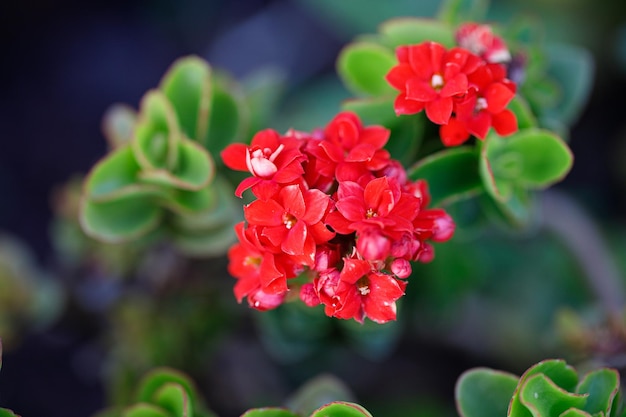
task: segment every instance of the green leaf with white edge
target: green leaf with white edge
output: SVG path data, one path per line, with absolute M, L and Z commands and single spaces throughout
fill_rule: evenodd
M 443 150 L 435 153 L 423 159 L 408 170 L 409 179 L 414 180 L 423 179 L 427 181 L 431 195 L 431 206 L 438 206 L 479 194 L 483 189 L 481 178 L 478 171 L 479 165 L 478 155 L 474 148 L 468 147 L 458 147 Z
M 582 410 L 574 408 L 570 408 L 559 415 L 559 417 L 592 417 L 592 415 Z M 605 416 L 597 415 L 599 416 L 594 416 L 597 417 L 603 417 Z
M 571 408 L 582 409 L 587 401 L 587 395 L 575 394 L 567 391 L 558 386 L 548 377 L 544 374 L 536 374 L 521 382 L 521 388 L 519 394 L 520 401 L 531 413 L 535 417 L 548 417 L 557 416 Z
M 437 42 L 447 47 L 451 47 L 455 45 L 454 30 L 452 26 L 439 20 L 423 18 L 406 17 L 388 20 L 380 25 L 379 30 L 383 44 L 391 48 L 395 48 L 402 45 L 413 45 L 428 41 Z
M 372 417 L 372 415 L 363 407 L 359 404 L 348 402 L 337 401 L 323 406 L 314 412 L 310 417 Z
M 171 384 L 178 385 L 184 388 L 190 399 L 192 404 L 197 404 L 196 388 L 190 378 L 185 374 L 177 370 L 165 367 L 153 369 L 142 378 L 140 386 L 136 396 L 136 401 L 150 403 L 154 402 L 155 396 L 162 387 Z
M 588 399 L 583 409 L 590 414 L 595 414 L 601 412 L 607 417 L 611 414 L 613 403 L 619 391 L 620 383 L 619 375 L 615 369 L 602 368 L 586 374 L 578 386 L 576 392 L 580 394 L 589 394 Z
M 135 197 L 141 195 L 156 195 L 161 192 L 153 186 L 140 183 L 138 177 L 141 168 L 135 159 L 132 150 L 129 146 L 124 146 L 115 150 L 99 161 L 91 170 L 85 180 L 84 185 L 84 193 L 87 198 L 93 201 L 103 202 L 128 197 Z
M 211 100 L 211 112 L 209 116 L 209 125 L 206 138 L 199 139 L 213 156 L 217 157 L 220 153 L 227 145 L 242 140 L 248 129 L 250 118 L 249 111 L 239 87 L 235 81 L 224 75 L 213 76 L 213 88 Z
M 516 95 L 511 101 L 508 105 L 508 109 L 512 111 L 515 115 L 517 119 L 518 129 L 521 130 L 537 127 L 537 120 L 530 107 L 527 101 L 520 95 Z
M 176 169 L 172 171 L 161 169 L 145 170 L 140 173 L 141 180 L 154 184 L 173 187 L 185 190 L 191 190 L 195 191 L 207 186 L 212 180 L 214 176 L 215 170 L 213 159 L 209 153 L 198 143 L 188 139 L 182 139 L 178 145 L 178 161 Z
M 243 212 L 241 202 L 234 195 L 232 186 L 226 181 L 220 177 L 216 177 L 216 180 L 208 187 L 197 192 L 178 191 L 165 205 L 179 215 L 173 217 L 173 224 L 178 228 L 189 231 L 199 231 L 209 229 L 214 229 L 219 226 L 225 224 L 235 224 L 243 219 Z M 200 205 L 195 199 L 201 200 L 202 205 L 204 209 L 192 212 L 190 209 L 200 209 Z M 198 192 L 198 196 L 194 195 Z
M 339 55 L 337 62 L 337 70 L 340 77 L 348 89 L 359 95 L 369 95 L 373 96 L 390 95 L 397 93 L 389 84 L 384 77 L 397 62 L 394 53 L 388 48 L 372 43 L 358 42 L 360 43 L 352 43 L 343 48 Z
M 498 176 L 500 171 L 497 171 L 498 159 L 510 158 L 510 161 L 504 161 L 508 167 L 503 166 L 504 170 L 510 171 L 502 176 L 513 175 L 514 181 L 524 187 L 534 189 L 542 189 L 562 180 L 571 169 L 573 162 L 572 152 L 564 141 L 550 131 L 538 129 L 526 129 L 506 138 L 498 138 L 500 150 L 494 150 L 494 154 L 498 154 L 497 159 L 492 157 L 492 167 L 494 175 Z M 490 143 L 496 144 L 495 140 Z
M 177 163 L 178 142 L 182 137 L 175 111 L 165 95 L 160 90 L 150 90 L 143 97 L 140 106 L 139 118 L 135 127 L 134 138 L 132 144 L 135 155 L 140 165 L 145 169 L 173 169 Z
M 559 84 L 562 95 L 555 109 L 549 111 L 570 126 L 576 121 L 587 103 L 592 88 L 594 72 L 594 62 L 592 56 L 587 50 L 573 45 L 557 44 L 551 44 L 546 47 L 546 55 L 548 59 L 548 75 L 554 79 Z
M 162 210 L 155 203 L 153 199 L 143 196 L 131 197 L 118 200 L 103 202 L 94 202 L 84 198 L 81 203 L 80 222 L 84 231 L 90 236 L 106 242 L 117 243 L 133 240 L 157 228 L 162 218 Z
M 271 407 L 265 408 L 260 408 L 248 410 L 248 411 L 241 415 L 241 417 L 302 417 L 289 410 L 283 408 Z
M 169 413 L 161 408 L 151 404 L 141 403 L 129 407 L 124 410 L 121 417 L 172 417 Z
M 484 368 L 474 368 L 463 373 L 457 381 L 455 389 L 455 396 L 458 413 L 462 417 L 502 417 L 506 416 L 509 404 L 519 381 L 519 377 L 515 375 L 501 371 Z
M 179 417 L 193 417 L 193 408 L 189 396 L 184 387 L 176 383 L 166 383 L 154 394 L 154 401 L 157 405 L 170 412 L 172 416 Z
M 507 417 L 538 417 L 532 413 L 521 401 L 521 393 L 525 383 L 530 378 L 536 375 L 544 375 L 551 380 L 553 384 L 565 391 L 569 392 L 573 392 L 578 382 L 578 376 L 575 370 L 563 360 L 557 359 L 550 359 L 539 362 L 528 369 L 521 377 L 510 404 Z
M 346 385 L 340 380 L 332 375 L 323 374 L 308 381 L 302 386 L 287 400 L 285 404 L 290 410 L 294 410 L 299 415 L 304 416 L 308 416 L 320 407 L 335 401 L 353 401 L 353 395 Z
M 185 230 L 176 230 L 173 234 L 172 239 L 177 248 L 182 251 L 185 255 L 192 257 L 205 257 L 220 256 L 225 254 L 232 244 L 236 242 L 236 235 L 234 231 L 235 222 L 228 222 L 214 229 L 207 229 L 193 233 Z
M 174 62 L 161 81 L 159 86 L 171 103 L 175 111 L 182 131 L 188 138 L 195 139 L 203 143 L 208 129 L 208 125 L 211 101 L 211 69 L 208 63 L 198 56 L 186 56 Z
M 118 103 L 109 107 L 104 114 L 102 121 L 102 129 L 110 149 L 115 149 L 129 143 L 133 136 L 134 129 L 137 119 L 137 112 L 128 105 Z

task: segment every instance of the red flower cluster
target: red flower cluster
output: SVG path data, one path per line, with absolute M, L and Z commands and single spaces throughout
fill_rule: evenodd
M 396 319 L 396 301 L 403 295 L 411 269 L 411 261 L 428 262 L 434 257 L 430 241 L 441 242 L 449 239 L 454 231 L 454 223 L 448 214 L 440 209 L 427 209 L 429 195 L 424 181 L 409 182 L 405 170 L 383 148 L 389 138 L 389 130 L 379 126 L 363 126 L 356 114 L 345 112 L 339 114 L 324 128 L 310 134 L 291 130 L 283 136 L 270 129 L 257 133 L 249 146 L 238 144 L 229 145 L 222 153 L 223 162 L 232 169 L 249 172 L 252 176 L 242 181 L 236 192 L 239 197 L 248 187 L 257 199 L 244 207 L 245 222 L 238 224 L 235 230 L 240 241 L 229 250 L 229 272 L 238 280 L 233 292 L 240 303 L 246 296 L 251 307 L 261 310 L 273 309 L 283 302 L 290 291 L 297 290 L 302 301 L 309 306 L 324 305 L 327 316 L 363 321 L 365 317 L 380 323 Z
M 516 85 L 506 77 L 506 66 L 496 62 L 510 56 L 501 39 L 492 34 L 489 26 L 469 24 L 461 27 L 457 33 L 457 40 L 461 46 L 454 47 L 448 50 L 443 46 L 434 42 L 426 42 L 416 45 L 401 46 L 396 49 L 398 64 L 389 71 L 386 78 L 392 87 L 400 91 L 394 103 L 396 114 L 414 114 L 424 110 L 429 119 L 440 126 L 440 136 L 445 146 L 456 146 L 462 144 L 473 134 L 483 140 L 491 126 L 502 136 L 517 132 L 517 120 L 513 112 L 505 108 L 515 95 Z

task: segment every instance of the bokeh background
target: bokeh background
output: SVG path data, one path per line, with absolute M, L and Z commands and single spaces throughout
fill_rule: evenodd
M 53 217 L 51 201 L 54 190 L 74 175 L 86 173 L 107 151 L 101 128 L 101 117 L 110 105 L 120 101 L 136 107 L 143 93 L 155 85 L 175 58 L 195 53 L 242 80 L 265 67 L 281 73 L 283 93 L 280 110 L 267 127 L 283 130 L 299 122 L 298 129 L 308 129 L 330 118 L 340 100 L 349 96 L 335 76 L 335 60 L 342 46 L 359 34 L 374 32 L 381 21 L 396 16 L 434 16 L 440 4 L 435 0 L 265 0 L 44 1 L 28 0 L 0 4 L 0 73 L 3 84 L 0 90 L 0 233 L 17 237 L 32 253 L 32 264 L 43 271 L 55 263 L 49 228 Z M 577 200 L 611 243 L 616 263 L 624 263 L 626 187 L 626 2 L 619 0 L 493 0 L 490 6 L 489 18 L 504 22 L 520 13 L 534 16 L 545 25 L 545 37 L 551 41 L 572 43 L 587 48 L 596 62 L 593 88 L 588 103 L 571 132 L 568 142 L 575 155 L 574 169 L 557 188 Z M 28 333 L 15 349 L 5 350 L 0 378 L 0 404 L 26 416 L 86 416 L 103 407 L 107 398 L 101 377 L 105 353 L 99 344 L 104 326 L 95 312 L 83 309 L 78 315 L 65 315 L 45 331 Z M 406 340 L 395 348 L 395 361 L 364 360 L 341 371 L 382 386 L 395 379 L 405 392 L 421 392 L 451 403 L 455 378 L 470 366 L 508 363 L 458 348 L 454 343 L 440 344 L 424 336 Z M 232 353 L 217 352 L 225 368 L 237 367 L 240 380 L 213 380 L 213 397 L 224 396 L 230 384 L 249 385 L 253 392 L 255 383 L 274 384 L 277 401 L 296 387 L 286 383 L 247 377 L 242 366 L 230 363 L 238 358 L 255 372 L 264 373 L 264 367 L 281 367 L 257 349 L 254 340 L 229 345 Z M 509 252 L 527 256 L 523 242 Z M 430 380 L 410 377 L 415 374 L 433 375 Z M 236 406 L 223 411 L 235 415 Z M 422 413 L 431 406 L 425 399 Z

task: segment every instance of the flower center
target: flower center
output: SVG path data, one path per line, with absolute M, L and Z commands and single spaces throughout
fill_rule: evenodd
M 433 89 L 438 90 L 442 88 L 444 84 L 444 80 L 442 76 L 442 75 L 436 73 L 435 75 L 434 73 L 431 79 L 431 85 Z
M 476 99 L 475 109 L 473 109 L 477 112 L 483 110 L 483 109 L 487 109 L 488 105 L 487 101 L 484 97 L 480 97 Z
M 247 256 L 244 260 L 244 265 L 250 266 L 255 266 L 257 267 L 261 265 L 262 259 L 259 257 Z
M 297 220 L 298 219 L 291 214 L 287 212 L 283 214 L 282 219 L 283 223 L 288 230 L 289 230 L 296 224 Z
M 368 219 L 373 217 L 377 217 L 377 215 L 376 211 L 371 208 L 368 208 L 367 212 L 366 210 L 366 218 L 368 218 Z
M 370 293 L 369 282 L 368 278 L 364 276 L 359 279 L 356 284 L 358 290 L 362 296 L 368 295 Z

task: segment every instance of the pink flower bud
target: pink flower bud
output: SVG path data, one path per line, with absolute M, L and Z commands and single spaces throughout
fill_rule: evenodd
M 406 278 L 410 276 L 412 269 L 410 263 L 406 259 L 398 258 L 392 261 L 390 268 L 393 273 L 399 278 Z
M 320 300 L 318 296 L 315 291 L 314 287 L 312 283 L 308 283 L 303 285 L 300 289 L 300 299 L 309 307 L 314 307 L 320 304 Z
M 382 235 L 378 230 L 371 229 L 367 229 L 357 236 L 357 250 L 364 258 L 371 261 L 378 260 L 383 260 L 389 256 L 391 245 L 389 239 Z

